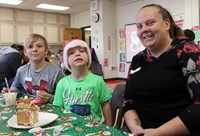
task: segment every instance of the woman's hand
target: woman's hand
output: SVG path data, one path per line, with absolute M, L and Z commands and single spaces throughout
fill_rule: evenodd
M 133 129 L 130 129 L 131 133 L 137 136 L 137 135 L 140 136 L 138 135 L 143 135 L 144 134 L 144 130 L 141 126 L 135 125 Z
M 135 135 L 136 133 L 136 135 L 140 135 L 144 134 L 144 130 L 141 126 L 141 122 L 138 116 L 136 111 L 134 110 L 130 110 L 126 112 L 124 116 L 124 117 L 126 124 L 131 132 L 131 133 Z
M 160 132 L 156 130 L 158 129 L 147 129 L 139 130 L 139 129 L 133 133 L 134 135 L 139 136 L 163 136 L 160 134 L 158 133 Z

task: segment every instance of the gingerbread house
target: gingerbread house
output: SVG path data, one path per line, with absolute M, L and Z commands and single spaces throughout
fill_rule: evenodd
M 29 125 L 31 126 L 38 122 L 38 115 L 39 107 L 32 102 L 30 98 L 24 99 L 25 98 L 21 98 L 20 97 L 19 102 L 16 108 L 17 108 L 17 121 L 18 125 Z

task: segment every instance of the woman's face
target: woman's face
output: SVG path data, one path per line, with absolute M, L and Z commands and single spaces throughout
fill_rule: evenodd
M 42 39 L 38 39 L 38 40 L 29 45 L 25 48 L 25 55 L 28 56 L 28 57 L 30 61 L 31 62 L 35 62 L 40 61 L 38 62 L 45 61 L 45 57 L 48 51 L 45 47 L 44 43 Z
M 156 48 L 160 48 L 157 46 L 162 46 L 163 41 L 165 41 L 166 37 L 169 36 L 170 21 L 168 20 L 163 20 L 161 14 L 159 13 L 159 9 L 158 9 L 155 7 L 145 7 L 139 11 L 136 17 L 136 26 L 138 30 L 137 29 L 137 34 L 142 43 L 147 49 L 152 50 Z

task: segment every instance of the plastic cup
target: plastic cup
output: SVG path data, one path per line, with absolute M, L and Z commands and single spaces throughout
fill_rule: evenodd
M 16 105 L 16 101 L 17 93 L 15 92 L 11 92 L 9 93 L 4 93 L 3 96 L 6 103 L 6 105 L 10 106 L 11 105 Z

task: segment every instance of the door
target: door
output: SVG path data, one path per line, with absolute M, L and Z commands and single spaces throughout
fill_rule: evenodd
M 82 39 L 82 33 L 81 29 L 77 28 L 64 28 L 63 36 L 63 40 L 66 41 L 73 39 Z

